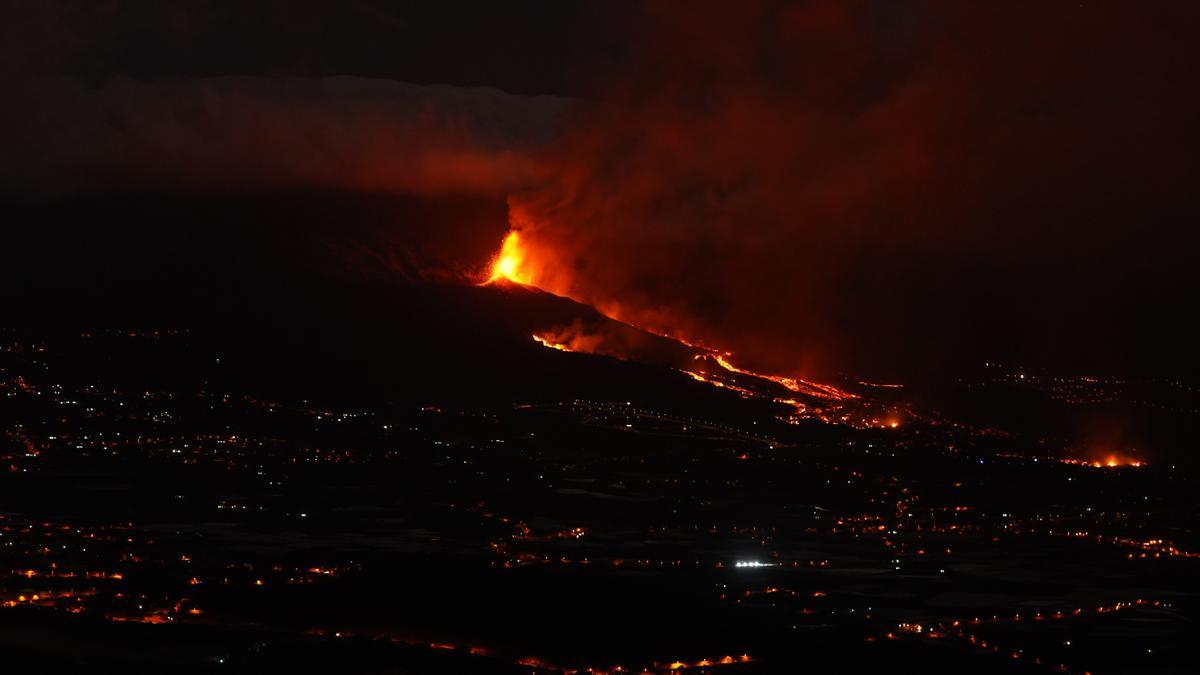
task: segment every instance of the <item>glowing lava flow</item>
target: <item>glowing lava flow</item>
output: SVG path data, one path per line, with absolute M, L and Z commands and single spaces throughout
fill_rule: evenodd
M 731 353 L 700 346 L 681 338 L 634 326 L 641 331 L 673 340 L 696 350 L 695 360 L 711 360 L 730 373 L 773 382 L 795 393 L 833 403 L 844 402 L 861 397 L 832 386 L 788 377 L 756 373 L 736 366 L 730 361 Z M 505 280 L 527 286 L 534 286 L 526 244 L 517 230 L 511 230 L 506 236 L 499 251 L 492 261 L 488 277 L 482 286 Z M 533 334 L 532 338 L 545 347 L 568 352 L 600 353 L 618 358 L 628 358 L 627 354 L 615 353 L 610 349 L 599 350 L 603 340 L 582 333 L 582 328 L 571 326 Z M 686 374 L 699 381 L 736 391 L 744 396 L 758 397 L 753 391 L 736 383 L 684 369 Z M 805 406 L 790 400 L 779 401 L 795 406 L 800 413 L 806 412 Z
M 548 348 L 554 349 L 567 352 L 573 352 L 578 351 L 565 344 L 559 343 L 537 334 L 532 335 L 533 340 Z

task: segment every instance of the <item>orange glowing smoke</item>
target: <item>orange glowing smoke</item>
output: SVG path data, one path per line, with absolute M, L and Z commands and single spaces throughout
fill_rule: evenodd
M 609 338 L 601 331 L 589 331 L 581 321 L 577 320 L 569 325 L 552 328 L 532 335 L 533 339 L 544 346 L 561 351 L 603 355 L 625 360 L 630 357 L 631 347 Z
M 519 234 L 516 230 L 509 232 L 504 241 L 499 252 L 492 261 L 489 277 L 485 284 L 493 283 L 502 279 L 522 284 L 528 285 L 532 282 L 526 266 L 526 252 Z
M 1111 453 L 1102 459 L 1093 461 L 1092 465 L 1096 467 L 1102 466 L 1106 468 L 1111 468 L 1125 466 L 1140 467 L 1143 463 L 1118 453 Z

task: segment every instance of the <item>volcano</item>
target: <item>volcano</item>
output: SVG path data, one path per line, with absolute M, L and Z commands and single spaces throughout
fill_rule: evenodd
M 509 402 L 577 397 L 671 401 L 717 407 L 748 402 L 696 382 L 686 371 L 741 380 L 742 375 L 721 370 L 708 351 L 613 320 L 591 307 L 505 278 L 479 286 L 462 260 L 483 260 L 506 228 L 504 205 L 490 200 L 409 200 L 393 197 L 269 194 L 197 195 L 125 194 L 114 197 L 81 196 L 53 206 L 28 205 L 10 214 L 25 224 L 3 265 L 3 300 L 11 317 L 30 324 L 138 328 L 190 327 L 191 339 L 223 354 L 219 364 L 158 363 L 157 377 L 186 376 L 188 368 L 201 371 L 214 387 L 223 382 L 252 383 L 261 390 L 300 393 L 313 399 L 389 400 L 422 404 L 447 400 Z M 464 238 L 455 226 L 463 222 L 497 222 L 495 238 Z M 134 365 L 108 352 L 80 366 L 115 373 Z M 573 355 L 547 349 L 533 337 L 586 340 Z M 24 291 L 32 282 L 49 288 L 35 300 Z M 62 250 L 60 241 L 73 241 L 71 250 Z

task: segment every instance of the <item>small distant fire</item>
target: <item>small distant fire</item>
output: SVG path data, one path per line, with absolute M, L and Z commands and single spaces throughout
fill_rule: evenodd
M 630 334 L 623 334 L 613 328 L 600 325 L 586 325 L 581 319 L 568 324 L 532 334 L 533 340 L 546 347 L 562 351 L 607 356 L 623 360 L 630 359 L 637 359 L 640 352 Z
M 553 337 L 536 334 L 532 335 L 533 340 L 544 346 L 549 348 L 567 352 L 573 352 L 580 351 L 570 347 L 569 345 L 554 341 Z
M 532 334 L 532 339 L 545 347 L 562 351 L 573 351 L 565 345 L 555 343 L 537 334 Z
M 1090 458 L 1064 458 L 1060 460 L 1065 463 L 1091 467 L 1096 468 L 1137 468 L 1145 466 L 1146 462 L 1126 454 L 1113 452 Z

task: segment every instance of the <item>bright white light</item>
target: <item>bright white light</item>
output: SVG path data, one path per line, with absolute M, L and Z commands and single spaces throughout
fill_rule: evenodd
M 737 568 L 756 568 L 777 566 L 777 563 L 765 563 L 758 561 L 736 561 L 734 566 Z

